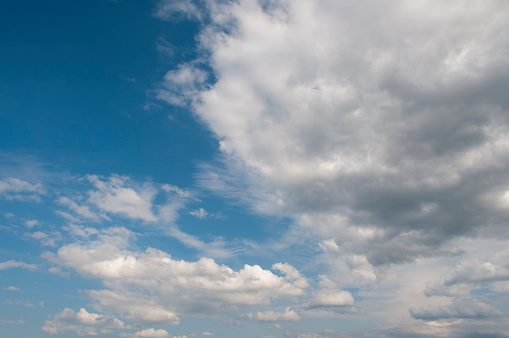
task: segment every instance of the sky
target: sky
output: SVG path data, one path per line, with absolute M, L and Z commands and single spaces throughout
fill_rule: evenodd
M 0 335 L 13 338 L 98 336 L 105 337 L 459 337 L 509 337 L 509 29 L 509 3 L 504 0 L 356 0 L 131 0 L 47 1 L 0 1 L 0 323 Z

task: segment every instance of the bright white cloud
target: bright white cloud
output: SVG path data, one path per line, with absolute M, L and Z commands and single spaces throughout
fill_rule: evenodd
M 275 311 L 258 312 L 254 315 L 251 313 L 246 316 L 246 318 L 257 321 L 262 322 L 276 322 L 281 321 L 296 322 L 302 319 L 295 311 L 287 307 L 284 312 L 273 312 Z
M 151 328 L 143 330 L 142 330 L 133 334 L 123 334 L 120 336 L 127 337 L 139 337 L 168 338 L 172 338 L 173 336 L 169 334 L 166 330 L 162 329 L 156 329 Z
M 152 201 L 156 192 L 151 186 L 147 185 L 140 187 L 138 191 L 130 187 L 125 187 L 128 178 L 126 177 L 115 175 L 110 176 L 109 180 L 105 181 L 94 175 L 89 175 L 88 180 L 95 186 L 96 190 L 89 190 L 89 202 L 95 205 L 102 210 L 136 219 L 140 219 L 149 222 L 157 221 L 157 217 L 152 213 Z
M 53 316 L 52 320 L 48 320 L 42 328 L 43 331 L 52 334 L 56 334 L 67 331 L 73 331 L 81 336 L 86 335 L 98 335 L 98 333 L 111 333 L 111 330 L 104 330 L 107 329 L 129 329 L 130 327 L 126 325 L 122 321 L 111 315 L 101 315 L 87 312 L 83 307 L 77 312 L 76 312 L 66 307 L 63 311 Z M 102 330 L 97 331 L 97 328 L 102 328 Z
M 62 266 L 72 268 L 84 276 L 102 279 L 109 290 L 92 290 L 87 293 L 103 308 L 126 314 L 126 318 L 137 322 L 175 324 L 179 322 L 176 313 L 189 314 L 214 314 L 231 311 L 238 306 L 269 305 L 272 299 L 303 296 L 308 285 L 305 279 L 289 264 L 276 264 L 275 268 L 279 269 L 285 276 L 279 276 L 256 265 L 246 265 L 237 272 L 225 265 L 220 265 L 210 258 L 202 258 L 196 262 L 188 262 L 181 260 L 174 260 L 169 254 L 149 247 L 145 252 L 127 251 L 132 233 L 125 228 L 111 228 L 102 230 L 94 241 L 70 244 L 60 248 L 56 255 L 46 253 L 45 257 Z
M 207 211 L 202 208 L 199 208 L 199 209 L 191 211 L 190 214 L 201 219 L 205 219 L 209 214 Z

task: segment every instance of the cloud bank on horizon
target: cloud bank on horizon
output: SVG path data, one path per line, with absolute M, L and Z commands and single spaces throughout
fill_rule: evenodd
M 6 206 L 24 204 L 53 210 L 48 220 L 22 215 L 22 210 L 5 210 L 3 230 L 43 248 L 39 258 L 2 255 L 0 272 L 47 273 L 67 284 L 77 279 L 81 302 L 62 303 L 39 326 L 48 336 L 65 333 L 130 337 L 238 336 L 293 337 L 420 337 L 509 336 L 509 228 L 507 222 L 509 214 L 509 60 L 509 4 L 503 1 L 436 1 L 236 0 L 162 0 L 154 7 L 153 18 L 173 24 L 188 22 L 196 25 L 195 57 L 181 60 L 156 83 L 150 99 L 190 113 L 219 143 L 219 156 L 213 161 L 201 161 L 195 167 L 193 187 L 178 187 L 170 176 L 164 183 L 129 175 L 67 175 L 62 179 L 49 172 L 38 176 L 14 175 L 21 159 L 0 177 L 0 195 Z M 251 215 L 253 232 L 232 236 L 213 228 L 193 228 L 192 223 L 226 222 L 229 213 L 217 209 L 218 201 Z M 6 284 L 3 291 L 10 295 L 24 289 Z M 17 318 L 1 319 L 4 326 L 19 323 Z M 36 303 L 35 297 L 28 303 L 9 301 L 11 306 Z

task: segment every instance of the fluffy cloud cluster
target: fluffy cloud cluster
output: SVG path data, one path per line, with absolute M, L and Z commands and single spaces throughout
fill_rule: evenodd
M 292 311 L 288 306 L 283 313 L 271 311 L 262 312 L 258 312 L 255 314 L 250 313 L 245 317 L 251 320 L 262 322 L 276 322 L 285 321 L 294 322 L 299 321 L 302 319 L 293 309 Z
M 100 328 L 99 332 L 104 334 L 113 332 L 108 329 L 129 329 L 130 327 L 126 325 L 120 320 L 113 316 L 107 315 L 101 315 L 87 312 L 83 307 L 77 312 L 76 312 L 66 307 L 63 311 L 53 316 L 53 320 L 46 321 L 42 329 L 44 331 L 51 334 L 57 334 L 66 331 L 73 331 L 81 336 L 88 335 L 98 335 L 97 328 Z
M 203 166 L 199 178 L 201 186 L 250 205 L 257 212 L 289 216 L 294 220 L 294 227 L 286 238 L 313 241 L 324 253 L 317 259 L 329 268 L 329 277 L 340 286 L 364 286 L 390 279 L 390 267 L 398 265 L 408 285 L 398 284 L 401 289 L 395 298 L 416 318 L 480 318 L 497 312 L 485 304 L 463 298 L 444 304 L 440 297 L 465 297 L 482 282 L 494 283 L 503 290 L 508 270 L 506 264 L 479 257 L 480 251 L 471 245 L 453 246 L 461 238 L 492 238 L 503 248 L 507 241 L 506 221 L 509 214 L 509 185 L 507 179 L 509 164 L 509 101 L 504 89 L 509 86 L 509 33 L 505 28 L 509 15 L 509 8 L 505 3 L 456 0 L 444 2 L 432 2 L 421 0 L 373 1 L 251 0 L 227 1 L 197 0 L 184 7 L 180 1 L 161 1 L 156 15 L 161 18 L 184 17 L 200 21 L 203 27 L 197 37 L 203 57 L 168 72 L 158 96 L 171 104 L 186 105 L 216 134 L 223 156 L 223 167 Z M 316 291 L 307 308 L 353 307 L 352 295 L 331 286 Z M 406 265 L 415 262 L 427 267 L 430 279 L 412 277 L 417 268 Z M 417 294 L 419 300 L 437 302 L 430 308 L 409 306 L 408 301 Z M 431 261 L 440 264 L 441 278 L 429 265 Z M 470 265 L 453 258 L 462 255 L 473 261 Z M 468 308 L 471 315 L 462 312 L 461 307 Z M 451 277 L 443 280 L 452 269 Z
M 178 314 L 194 315 L 203 314 L 214 315 L 227 312 L 240 306 L 269 305 L 273 299 L 303 296 L 308 285 L 307 280 L 294 268 L 287 264 L 275 264 L 273 269 L 282 272 L 281 276 L 257 266 L 246 265 L 237 272 L 225 265 L 219 265 L 211 258 L 202 258 L 196 262 L 190 262 L 172 259 L 170 255 L 157 249 L 149 248 L 144 252 L 128 251 L 133 233 L 124 228 L 109 228 L 99 232 L 94 240 L 66 245 L 60 248 L 56 254 L 46 253 L 45 257 L 63 267 L 72 268 L 84 276 L 103 280 L 107 290 L 89 290 L 88 295 L 102 308 L 114 311 L 133 321 L 142 323 L 179 324 Z
M 175 95 L 188 95 L 186 102 L 218 137 L 223 152 L 228 158 L 227 170 L 247 169 L 243 176 L 260 198 L 250 198 L 253 204 L 272 198 L 280 212 L 296 217 L 321 216 L 326 220 L 319 230 L 335 236 L 345 227 L 372 227 L 380 230 L 375 238 L 361 245 L 371 263 L 377 265 L 402 262 L 433 254 L 447 240 L 458 235 L 467 235 L 476 227 L 487 224 L 502 225 L 508 213 L 506 172 L 509 165 L 508 115 L 509 103 L 503 90 L 509 83 L 508 68 L 509 35 L 504 28 L 509 15 L 508 7 L 498 2 L 452 1 L 431 4 L 426 1 L 339 2 L 335 1 L 203 1 L 203 13 L 189 16 L 203 19 L 204 27 L 199 35 L 200 47 L 208 53 L 207 61 L 217 82 L 203 87 L 204 76 L 193 62 L 168 73 L 160 97 L 175 105 Z M 232 185 L 219 183 L 231 178 L 209 175 L 203 178 L 203 184 L 215 189 Z M 199 6 L 185 7 L 168 4 L 160 5 L 159 17 L 176 10 L 196 11 Z M 184 85 L 192 91 L 173 90 Z

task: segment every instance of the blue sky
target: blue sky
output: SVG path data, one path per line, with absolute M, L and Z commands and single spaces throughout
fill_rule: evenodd
M 423 1 L 201 0 L 118 1 L 96 0 L 81 2 L 6 1 L 0 4 L 0 213 L 0 334 L 7 337 L 75 337 L 79 336 L 128 337 L 508 337 L 509 237 L 507 221 L 509 214 L 509 102 L 507 98 L 509 60 L 508 5 L 502 1 Z

